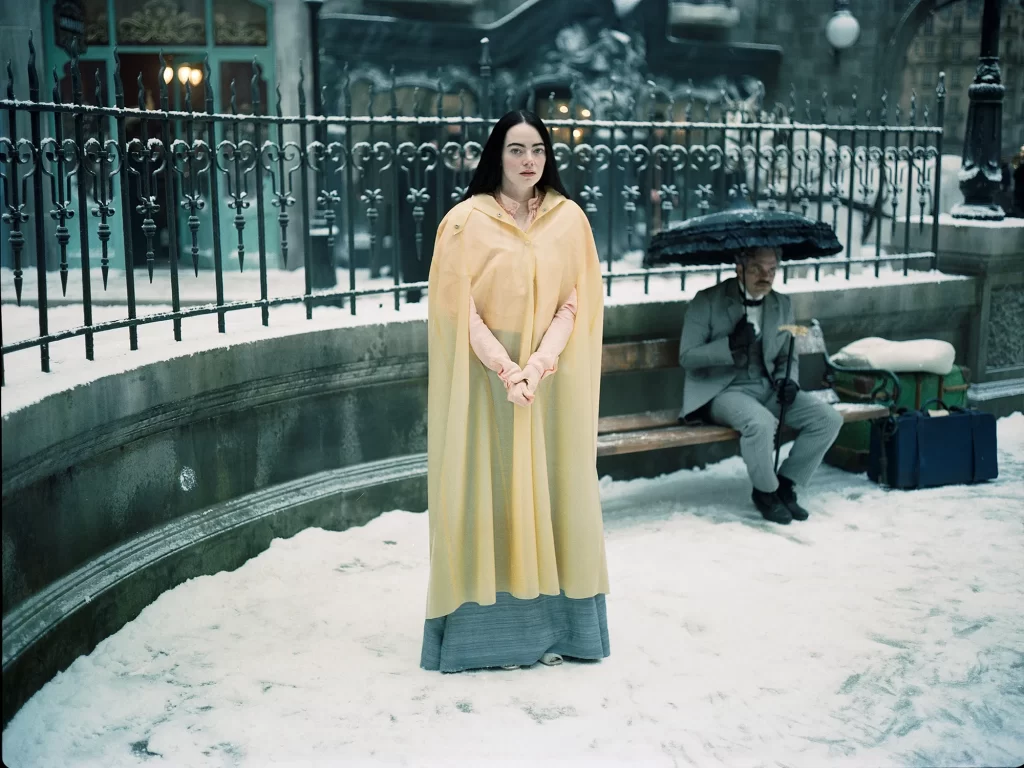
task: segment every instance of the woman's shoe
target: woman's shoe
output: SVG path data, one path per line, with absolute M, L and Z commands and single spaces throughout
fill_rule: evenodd
M 521 669 L 521 665 L 515 664 L 509 665 L 503 665 L 499 668 L 509 671 Z
M 544 653 L 539 661 L 546 666 L 556 666 L 563 663 L 563 658 L 561 655 L 553 653 Z

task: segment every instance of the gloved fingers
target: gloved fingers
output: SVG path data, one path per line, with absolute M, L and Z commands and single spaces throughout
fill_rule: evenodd
M 506 386 L 511 386 L 527 380 L 528 374 L 526 370 L 520 369 L 507 376 L 505 380 L 506 382 Z
M 509 388 L 514 382 L 513 377 L 515 377 L 522 373 L 522 371 L 516 363 L 510 362 L 497 374 L 507 388 Z
M 543 376 L 543 372 L 537 364 L 530 363 L 523 369 L 524 379 L 530 392 L 535 392 Z
M 519 382 L 509 387 L 508 392 L 507 399 L 514 404 L 521 407 L 527 407 L 532 403 L 533 397 L 527 390 L 524 382 Z

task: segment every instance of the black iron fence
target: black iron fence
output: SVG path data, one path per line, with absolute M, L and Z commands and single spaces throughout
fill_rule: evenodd
M 0 142 L 5 280 L 12 280 L 16 304 L 22 304 L 26 269 L 35 268 L 38 335 L 2 345 L 2 356 L 38 346 L 43 371 L 49 371 L 49 344 L 81 336 L 87 360 L 94 359 L 94 334 L 126 328 L 134 351 L 140 324 L 169 322 L 179 342 L 183 318 L 215 314 L 222 334 L 230 311 L 259 308 L 266 326 L 272 306 L 301 302 L 309 319 L 316 304 L 346 304 L 355 315 L 359 297 L 391 294 L 395 309 L 425 291 L 435 226 L 466 189 L 495 116 L 522 105 L 540 113 L 552 130 L 557 164 L 570 191 L 590 217 L 604 262 L 608 293 L 617 280 L 678 278 L 681 289 L 693 272 L 721 273 L 723 268 L 646 268 L 640 259 L 623 268 L 622 255 L 643 251 L 654 233 L 694 215 L 720 209 L 736 194 L 746 194 L 763 206 L 795 210 L 833 225 L 846 247 L 841 256 L 804 263 L 814 273 L 879 269 L 888 262 L 934 264 L 936 226 L 930 250 L 910 253 L 911 229 L 939 216 L 944 84 L 940 74 L 933 103 L 889 107 L 884 96 L 874 112 L 855 103 L 831 106 L 825 93 L 816 107 L 790 93 L 789 103 L 770 109 L 686 90 L 682 96 L 652 82 L 646 93 L 631 96 L 634 119 L 601 119 L 602 103 L 581 97 L 575 83 L 527 93 L 494 92 L 485 39 L 476 92 L 438 75 L 436 82 L 405 82 L 390 73 L 388 87 L 344 73 L 332 87 L 338 103 L 308 113 L 301 63 L 296 115 L 283 115 L 281 88 L 271 90 L 255 60 L 247 82 L 231 79 L 227 93 L 215 93 L 208 64 L 181 77 L 160 55 L 158 71 L 137 74 L 133 89 L 122 79 L 121 60 L 114 54 L 111 99 L 103 73 L 88 73 L 76 56 L 63 78 L 54 70 L 51 100 L 45 101 L 31 40 L 27 100 L 16 98 L 13 73 L 8 63 L 6 97 L 0 103 L 7 120 Z M 69 274 L 80 271 L 82 325 L 50 332 L 47 268 L 59 274 L 62 294 L 67 294 Z M 113 321 L 93 322 L 94 289 L 107 290 L 110 270 L 123 272 L 125 317 Z M 234 260 L 243 270 L 251 253 L 259 273 L 259 299 L 226 301 L 225 278 Z M 138 280 L 167 280 L 171 311 L 139 316 L 136 295 Z M 211 270 L 215 279 L 212 301 L 183 307 L 181 282 Z M 267 276 L 278 269 L 297 269 L 304 273 L 304 290 L 293 295 L 270 296 Z M 336 275 L 347 273 L 348 287 L 336 287 Z M 291 263 L 301 243 L 302 265 Z

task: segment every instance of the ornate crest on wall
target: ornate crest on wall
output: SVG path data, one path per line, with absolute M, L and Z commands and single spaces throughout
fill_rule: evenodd
M 205 20 L 179 8 L 178 4 L 170 0 L 148 0 L 144 5 L 129 15 L 118 20 L 117 27 L 118 42 L 133 44 L 158 44 L 205 45 Z

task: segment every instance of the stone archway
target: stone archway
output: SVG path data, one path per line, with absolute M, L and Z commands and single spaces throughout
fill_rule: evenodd
M 913 0 L 897 24 L 887 44 L 882 58 L 883 64 L 880 84 L 883 91 L 893 94 L 899 93 L 901 76 L 903 72 L 905 56 L 916 34 L 929 17 L 947 7 L 963 0 Z

